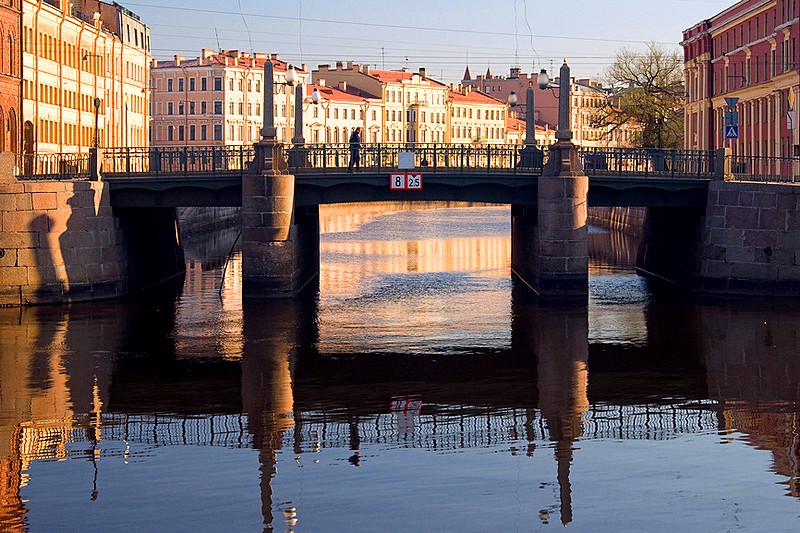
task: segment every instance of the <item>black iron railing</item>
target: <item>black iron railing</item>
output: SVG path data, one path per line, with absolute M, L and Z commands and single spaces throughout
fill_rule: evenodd
M 434 173 L 440 170 L 508 171 L 532 173 L 541 172 L 545 151 L 540 150 L 535 154 L 528 154 L 522 145 L 488 144 L 443 144 L 421 143 L 379 143 L 375 144 L 363 144 L 358 148 L 359 166 L 362 170 L 377 171 L 396 169 L 401 166 L 401 158 L 411 158 L 414 168 Z M 351 157 L 351 146 L 345 142 L 337 144 L 313 144 L 287 150 L 287 163 L 291 169 L 303 169 L 323 172 L 349 170 Z
M 86 180 L 90 178 L 90 153 L 50 153 L 48 154 L 23 154 L 17 158 L 17 167 L 20 173 L 20 177 L 41 180 Z
M 796 177 L 800 171 L 800 158 L 794 157 L 774 157 L 752 156 L 735 155 L 730 156 L 732 179 L 736 181 L 753 181 L 791 183 L 797 182 Z
M 375 172 L 392 171 L 404 163 L 426 173 L 451 172 L 540 174 L 548 156 L 548 147 L 527 148 L 523 145 L 475 144 L 380 143 L 361 145 L 358 150 L 360 170 Z M 101 175 L 159 176 L 242 175 L 247 171 L 254 156 L 254 145 L 238 146 L 136 147 L 101 149 Z M 585 148 L 578 151 L 586 173 L 591 176 L 679 177 L 710 179 L 714 178 L 716 165 L 721 164 L 715 152 L 707 151 L 613 148 Z M 290 171 L 297 173 L 340 173 L 348 170 L 351 157 L 350 145 L 346 143 L 333 144 L 312 144 L 284 149 L 283 153 Z M 91 153 L 22 155 L 21 178 L 34 179 L 88 179 L 91 171 Z M 735 158 L 734 173 L 743 179 L 751 173 L 765 179 L 789 175 L 793 164 L 787 160 L 773 161 L 768 158 Z
M 117 148 L 105 149 L 103 152 L 101 172 L 105 174 L 137 174 L 160 175 L 188 175 L 224 173 L 242 174 L 247 168 L 254 155 L 253 145 L 245 146 L 203 146 L 181 147 Z
M 634 174 L 646 177 L 682 177 L 713 178 L 715 171 L 716 153 L 712 151 L 690 150 L 674 150 L 639 148 L 582 148 L 579 153 L 586 175 L 617 175 L 621 176 Z

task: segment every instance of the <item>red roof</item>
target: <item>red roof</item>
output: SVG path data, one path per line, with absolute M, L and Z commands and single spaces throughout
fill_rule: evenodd
M 449 93 L 449 99 L 455 103 L 494 105 L 506 105 L 503 101 L 493 97 L 477 89 L 473 89 L 465 94 L 460 92 L 451 90 Z
M 249 54 L 245 55 L 240 54 L 236 55 L 231 54 L 227 54 L 223 52 L 203 58 L 190 58 L 181 60 L 179 66 L 174 60 L 170 61 L 165 61 L 159 60 L 157 65 L 153 70 L 164 68 L 208 66 L 223 66 L 245 68 L 256 68 L 263 69 L 266 62 L 266 57 L 255 57 Z M 275 72 L 284 72 L 288 69 L 289 63 L 280 59 L 273 58 L 272 61 Z M 306 73 L 300 66 L 293 65 L 296 71 L 300 73 Z

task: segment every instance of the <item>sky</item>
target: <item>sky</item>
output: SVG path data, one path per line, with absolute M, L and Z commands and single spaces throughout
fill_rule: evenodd
M 446 83 L 460 82 L 467 64 L 473 77 L 490 69 L 493 75 L 508 75 L 511 66 L 520 66 L 523 72 L 557 69 L 566 57 L 573 76 L 602 78 L 616 54 L 622 47 L 642 52 L 651 41 L 667 49 L 680 50 L 682 31 L 734 4 L 735 0 L 422 0 L 356 2 L 344 0 L 117 0 L 150 27 L 152 55 L 163 60 L 176 54 L 196 58 L 202 48 L 278 53 L 282 59 L 314 69 L 321 64 L 351 61 L 381 69 L 426 68 L 429 76 Z

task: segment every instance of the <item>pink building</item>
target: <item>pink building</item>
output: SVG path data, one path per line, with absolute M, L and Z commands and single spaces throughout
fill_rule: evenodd
M 796 116 L 800 66 L 797 62 L 797 46 L 800 29 L 799 9 L 796 1 L 782 0 L 742 0 L 709 19 L 701 22 L 683 32 L 684 65 L 686 89 L 685 120 L 685 148 L 690 149 L 715 149 L 729 145 L 736 155 L 764 157 L 791 157 L 798 144 Z M 728 126 L 735 118 L 738 131 L 725 126 L 730 99 L 738 99 L 733 110 L 739 115 L 728 114 Z M 725 134 L 738 133 L 738 138 L 731 138 Z

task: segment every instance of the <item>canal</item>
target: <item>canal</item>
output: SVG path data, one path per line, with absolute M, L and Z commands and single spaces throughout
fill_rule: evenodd
M 637 243 L 623 235 L 594 228 L 590 231 L 590 298 L 587 306 L 545 304 L 513 284 L 510 275 L 510 209 L 500 206 L 365 204 L 326 207 L 321 211 L 321 272 L 318 289 L 294 301 L 242 302 L 239 252 L 226 261 L 238 230 L 186 240 L 188 274 L 178 295 L 150 295 L 120 302 L 0 310 L 0 531 L 292 531 L 296 532 L 515 531 L 741 531 L 797 532 L 800 524 L 800 306 L 795 302 L 702 300 L 649 282 L 633 271 Z

